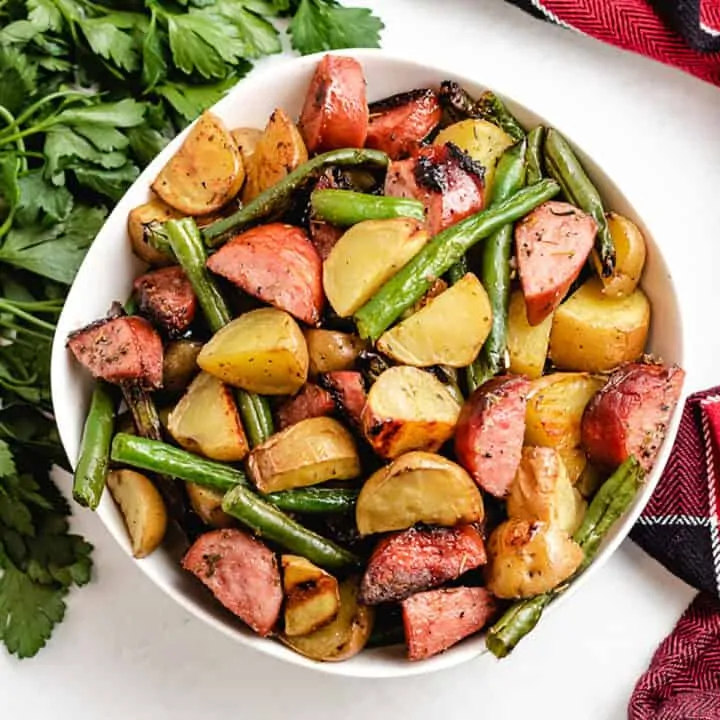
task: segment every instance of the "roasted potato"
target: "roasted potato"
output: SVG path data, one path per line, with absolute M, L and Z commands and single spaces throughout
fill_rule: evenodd
M 193 509 L 203 522 L 211 527 L 220 529 L 234 526 L 237 522 L 222 510 L 222 503 L 223 495 L 221 492 L 192 483 L 187 482 L 186 485 L 187 494 Z
M 472 479 L 462 467 L 442 456 L 416 450 L 398 457 L 391 463 L 375 472 L 364 484 L 356 504 L 356 524 L 361 536 L 409 528 L 418 523 L 451 527 L 461 523 L 480 522 L 484 516 L 484 508 L 480 491 Z
M 256 150 L 259 141 L 263 134 L 263 131 L 257 128 L 243 127 L 232 129 L 231 135 L 240 150 L 246 170 L 250 167 L 250 162 Z
M 599 278 L 591 278 L 557 309 L 553 320 L 550 341 L 550 358 L 557 367 L 562 369 L 593 372 L 607 371 L 627 362 L 638 360 L 644 351 L 648 334 L 651 314 L 649 300 L 639 287 L 625 297 L 609 297 L 603 293 L 603 286 Z
M 460 281 L 431 299 L 415 313 L 383 334 L 377 342 L 377 349 L 399 362 L 418 367 L 427 367 L 440 364 L 452 367 L 464 367 L 473 362 L 490 331 L 492 324 L 492 311 L 488 296 L 483 286 L 474 274 L 468 272 Z
M 562 459 L 568 474 L 571 484 L 575 485 L 587 466 L 587 455 L 582 447 L 559 447 L 557 449 Z
M 296 393 L 307 379 L 309 358 L 304 337 L 296 321 L 286 312 L 272 308 L 261 308 L 242 315 L 217 332 L 203 348 L 197 360 L 199 367 L 229 384 L 256 393 L 270 395 L 283 395 Z
M 460 405 L 445 385 L 433 375 L 428 372 L 410 366 L 396 366 L 388 369 L 379 376 L 369 391 L 361 419 L 364 434 L 377 454 L 392 459 L 409 450 L 421 450 L 436 451 L 452 436 L 460 411 Z
M 129 536 L 134 557 L 141 558 L 148 556 L 160 545 L 165 535 L 167 524 L 167 512 L 161 496 L 153 483 L 144 475 L 128 469 L 118 469 L 110 472 L 107 477 L 107 486 L 125 521 Z
M 152 189 L 169 205 L 184 214 L 196 216 L 216 211 L 237 195 L 245 179 L 245 172 L 241 154 L 229 131 L 221 120 L 207 110 L 197 121 L 179 149 L 160 172 L 152 185 Z
M 335 419 L 327 417 L 316 417 L 300 421 L 280 432 L 273 435 L 266 441 L 252 450 L 247 463 L 248 473 L 258 489 L 263 493 L 267 493 L 318 484 L 331 480 L 346 480 L 356 478 L 360 475 L 361 469 L 358 453 L 353 439 L 348 430 Z
M 524 375 L 531 379 L 539 378 L 543 372 L 548 351 L 553 315 L 548 316 L 540 324 L 533 326 L 528 323 L 526 307 L 523 292 L 518 289 L 511 294 L 509 306 L 507 333 L 507 345 L 509 357 L 509 371 L 514 374 Z
M 365 646 L 371 634 L 374 617 L 374 612 L 372 607 L 359 604 L 358 597 L 360 581 L 358 577 L 351 577 L 342 582 L 339 587 L 340 607 L 336 618 L 325 626 L 307 635 L 292 637 L 285 634 L 280 636 L 281 640 L 298 653 L 314 660 L 332 662 L 347 660 L 361 651 Z
M 561 457 L 556 449 L 544 447 L 524 447 L 521 461 L 507 499 L 507 511 L 509 517 L 533 521 L 541 521 L 562 529 L 571 535 L 580 526 L 585 509 L 585 503 L 576 495 Z
M 176 263 L 175 257 L 154 248 L 149 241 L 149 234 L 146 227 L 149 223 L 156 222 L 161 223 L 171 219 L 182 217 L 182 214 L 158 198 L 154 198 L 148 202 L 131 210 L 128 216 L 128 232 L 133 252 L 137 257 L 151 265 L 159 267 L 172 265 Z
M 168 421 L 168 429 L 170 434 L 180 446 L 189 451 L 200 454 L 215 460 L 231 462 L 240 461 L 247 455 L 249 447 L 232 391 L 227 385 L 214 376 L 206 372 L 201 372 L 192 382 L 186 392 L 172 411 Z
M 575 489 L 583 498 L 588 499 L 592 498 L 596 492 L 608 477 L 608 472 L 593 463 L 588 462 L 582 472 L 575 485 Z
M 559 372 L 547 375 L 532 381 L 527 403 L 526 415 L 525 444 L 561 448 L 575 448 L 580 446 L 582 439 L 581 424 L 584 411 L 587 404 L 604 383 L 603 379 L 584 373 L 563 373 Z
M 320 374 L 337 371 L 342 371 L 351 369 L 360 354 L 368 345 L 356 335 L 327 329 L 310 329 L 305 331 L 305 338 L 307 345 L 309 357 L 309 377 L 316 377 Z
M 184 391 L 198 372 L 197 358 L 203 346 L 201 342 L 187 339 L 169 342 L 164 351 L 163 360 L 163 391 L 172 394 L 178 394 Z
M 336 618 L 340 607 L 340 596 L 337 579 L 305 558 L 297 555 L 283 555 L 280 560 L 283 573 L 283 586 L 285 597 L 284 632 L 287 637 L 302 636 L 314 632 Z
M 480 163 L 486 170 L 485 175 L 486 195 L 491 188 L 497 163 L 506 149 L 515 143 L 513 139 L 496 125 L 488 121 L 480 119 L 466 119 L 451 125 L 440 131 L 434 141 L 434 145 L 442 145 L 451 142 L 464 151 L 474 160 Z
M 599 276 L 602 280 L 604 294 L 610 297 L 622 297 L 631 295 L 639 283 L 644 267 L 646 256 L 646 246 L 644 238 L 638 227 L 630 219 L 612 212 L 607 215 L 608 228 L 616 249 L 616 262 L 614 272 L 608 277 L 603 276 L 597 254 L 593 252 L 593 260 Z
M 308 153 L 303 140 L 296 126 L 283 109 L 278 108 L 272 114 L 263 132 L 259 138 L 246 167 L 246 181 L 243 190 L 243 202 L 248 203 L 263 191 L 271 187 L 287 176 L 287 174 L 308 160 Z
M 420 222 L 408 218 L 396 218 L 383 220 L 371 220 L 358 223 L 346 231 L 332 249 L 323 266 L 323 284 L 327 298 L 335 312 L 341 317 L 348 317 L 361 307 L 427 243 L 429 235 Z
M 491 533 L 488 544 L 488 564 L 485 568 L 486 587 L 497 597 L 509 599 L 531 597 L 555 588 L 574 573 L 580 565 L 584 556 L 582 549 L 563 529 L 544 523 L 512 518 L 502 523 Z

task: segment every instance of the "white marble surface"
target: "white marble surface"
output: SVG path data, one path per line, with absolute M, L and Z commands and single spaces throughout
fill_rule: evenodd
M 467 713 L 507 720 L 525 716 L 561 720 L 614 720 L 623 718 L 635 681 L 694 593 L 628 542 L 589 584 L 543 622 L 513 656 L 480 675 L 472 663 L 431 676 L 389 681 L 354 681 L 298 669 L 250 652 L 193 619 L 156 589 L 119 550 L 94 516 L 78 511 L 74 526 L 96 545 L 94 583 L 70 598 L 69 612 L 47 649 L 33 661 L 16 662 L 0 652 L 0 717 L 21 720 L 48 718 L 59 720 L 133 720 L 243 718 L 337 720 L 455 717 Z M 720 162 L 720 91 L 671 69 L 607 47 L 579 35 L 538 23 L 497 0 L 363 0 L 362 4 L 375 8 L 386 19 L 385 48 L 456 67 L 516 97 L 561 126 L 573 126 L 575 140 L 601 161 L 612 176 L 620 179 L 643 216 L 655 227 L 663 227 L 664 248 L 681 291 L 688 336 L 688 382 L 692 390 L 720 382 L 720 371 L 712 362 L 720 350 L 720 334 L 710 320 L 718 301 L 712 290 L 715 246 L 720 238 L 720 204 L 717 199 Z

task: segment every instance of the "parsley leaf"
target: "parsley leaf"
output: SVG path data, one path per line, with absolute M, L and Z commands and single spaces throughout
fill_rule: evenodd
M 237 82 L 238 76 L 231 76 L 217 83 L 204 85 L 191 85 L 177 82 L 164 84 L 157 87 L 156 91 L 169 102 L 172 107 L 187 121 L 193 120 L 206 109 L 216 103 Z
M 73 196 L 65 186 L 55 186 L 46 181 L 41 170 L 37 169 L 29 172 L 18 180 L 20 195 L 16 217 L 22 225 L 47 222 L 52 223 L 60 222 L 68 216 L 73 206 Z
M 139 55 L 132 36 L 124 32 L 116 25 L 104 18 L 83 19 L 79 24 L 93 52 L 101 57 L 111 61 L 120 68 L 129 71 L 135 70 L 139 64 Z

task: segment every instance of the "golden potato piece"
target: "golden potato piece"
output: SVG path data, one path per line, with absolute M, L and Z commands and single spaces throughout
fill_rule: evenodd
M 256 128 L 244 127 L 232 129 L 231 134 L 241 153 L 246 173 L 250 165 L 250 161 L 255 152 L 259 141 L 263 134 L 262 130 Z
M 167 513 L 162 497 L 152 482 L 144 475 L 128 469 L 112 470 L 107 476 L 107 486 L 123 517 L 129 534 L 134 557 L 141 558 L 148 556 L 160 545 L 165 535 L 167 524 Z
M 378 349 L 400 363 L 420 367 L 427 367 L 440 364 L 458 368 L 467 366 L 475 359 L 492 326 L 492 311 L 487 292 L 476 276 L 468 273 L 455 284 L 431 299 L 418 311 L 383 334 L 377 342 Z
M 218 491 L 192 483 L 187 482 L 186 485 L 187 492 L 190 503 L 193 509 L 203 522 L 213 528 L 226 528 L 236 525 L 236 521 L 222 510 L 222 504 L 223 494 Z
M 356 523 L 361 536 L 409 528 L 418 523 L 446 526 L 450 527 L 462 523 L 480 522 L 484 516 L 484 508 L 480 491 L 472 479 L 462 467 L 440 455 L 418 451 L 403 454 L 386 466 L 375 472 L 364 484 L 356 504 Z
M 646 257 L 646 243 L 640 230 L 632 221 L 621 215 L 612 212 L 607 215 L 608 228 L 616 249 L 616 262 L 615 269 L 612 275 L 604 278 L 600 269 L 600 263 L 597 254 L 593 252 L 593 261 L 602 281 L 604 294 L 610 297 L 625 297 L 633 293 L 639 282 L 644 268 Z
M 184 392 L 194 376 L 198 373 L 197 358 L 202 348 L 202 343 L 196 340 L 183 339 L 167 343 L 163 356 L 163 392 L 177 394 Z
M 308 154 L 303 140 L 295 124 L 282 109 L 276 109 L 272 114 L 264 131 L 259 138 L 246 168 L 247 176 L 243 192 L 243 202 L 248 203 L 263 191 L 275 185 L 292 171 L 308 160 Z
M 169 433 L 181 447 L 191 452 L 197 453 L 214 460 L 230 462 L 240 461 L 248 454 L 249 447 L 234 397 L 230 388 L 213 375 L 202 371 L 192 382 L 186 392 L 171 413 L 168 420 Z
M 280 639 L 298 653 L 314 660 L 332 662 L 347 660 L 360 652 L 365 646 L 371 634 L 374 617 L 373 607 L 359 604 L 358 600 L 360 577 L 351 577 L 342 582 L 339 587 L 340 605 L 336 618 L 328 624 L 312 633 L 297 637 L 291 637 L 286 634 L 281 635 Z
M 393 219 L 364 221 L 353 226 L 344 233 L 332 249 L 323 266 L 323 284 L 328 300 L 339 317 L 348 317 L 361 307 L 425 245 L 430 237 L 419 221 L 406 218 Z
M 305 558 L 295 555 L 283 555 L 280 560 L 283 571 L 283 586 L 285 597 L 284 632 L 287 637 L 302 636 L 314 632 L 336 618 L 340 607 L 340 597 L 338 583 L 334 577 Z
M 641 289 L 637 287 L 629 296 L 613 298 L 603 293 L 603 287 L 599 278 L 591 278 L 555 311 L 550 338 L 550 356 L 554 364 L 561 369 L 595 372 L 608 371 L 624 363 L 639 359 L 644 352 L 650 323 L 650 303 Z
M 307 379 L 309 358 L 304 337 L 296 321 L 286 312 L 272 308 L 260 308 L 246 313 L 235 319 L 215 334 L 203 348 L 197 360 L 199 367 L 229 384 L 258 394 L 283 395 L 296 393 Z
M 273 435 L 266 441 L 252 450 L 248 459 L 247 467 L 250 477 L 261 492 L 267 493 L 319 484 L 331 480 L 345 480 L 357 478 L 361 471 L 360 461 L 354 440 L 347 429 L 335 419 L 327 417 L 317 417 L 300 421 Z
M 514 374 L 524 375 L 531 379 L 539 378 L 543 372 L 548 351 L 553 315 L 549 315 L 540 324 L 533 326 L 528 323 L 525 302 L 523 292 L 518 289 L 511 294 L 508 316 L 508 324 L 507 345 L 509 357 L 509 371 Z
M 176 264 L 176 259 L 169 254 L 158 250 L 150 244 L 147 226 L 153 222 L 162 223 L 168 220 L 182 217 L 182 214 L 158 198 L 154 198 L 150 201 L 131 210 L 128 216 L 127 227 L 132 249 L 135 255 L 142 260 L 153 266 L 160 267 Z
M 210 112 L 205 112 L 197 121 L 179 149 L 160 172 L 151 187 L 167 204 L 185 214 L 198 216 L 218 210 L 238 193 L 245 179 L 245 173 L 241 154 L 229 131 L 221 120 Z
M 526 416 L 525 444 L 561 448 L 575 448 L 580 446 L 582 440 L 581 425 L 583 413 L 588 402 L 605 383 L 602 378 L 583 373 L 565 373 L 560 372 L 547 375 L 532 381 L 527 403 Z
M 376 453 L 383 457 L 392 458 L 410 450 L 421 450 L 436 451 L 452 436 L 459 416 L 461 405 L 455 398 L 452 391 L 436 377 L 428 372 L 409 366 L 396 366 L 382 372 L 370 389 L 361 417 L 363 432 Z
M 305 339 L 307 344 L 309 356 L 309 376 L 314 377 L 323 373 L 347 370 L 351 369 L 362 351 L 367 347 L 367 343 L 354 334 L 325 329 L 310 329 L 305 331 Z
M 557 449 L 562 459 L 567 471 L 571 484 L 575 485 L 587 466 L 587 455 L 582 447 L 561 447 Z
M 488 544 L 488 563 L 485 569 L 486 586 L 496 597 L 509 599 L 531 597 L 555 588 L 574 573 L 582 562 L 584 555 L 579 545 L 562 529 L 539 522 L 531 522 L 521 519 L 509 519 L 500 525 L 491 533 Z

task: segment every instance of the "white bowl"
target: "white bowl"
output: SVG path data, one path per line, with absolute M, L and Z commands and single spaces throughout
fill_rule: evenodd
M 91 390 L 91 380 L 64 348 L 68 333 L 105 315 L 113 300 L 124 301 L 130 294 L 133 280 L 144 267 L 131 252 L 126 232 L 126 220 L 130 209 L 148 200 L 151 181 L 184 139 L 186 131 L 176 138 L 148 167 L 114 209 L 88 253 L 70 291 L 58 325 L 52 356 L 52 390 L 54 407 L 62 443 L 73 466 L 76 461 Z M 134 560 L 155 584 L 198 618 L 241 643 L 282 660 L 334 674 L 359 677 L 385 677 L 421 674 L 449 667 L 480 656 L 479 662 L 489 667 L 495 660 L 485 649 L 482 636 L 470 638 L 441 655 L 416 664 L 405 660 L 402 648 L 373 649 L 340 664 L 319 663 L 301 657 L 276 641 L 259 638 L 215 601 L 205 588 L 178 565 L 179 548 L 163 548 L 147 559 Z M 648 257 L 642 286 L 652 302 L 653 314 L 649 349 L 669 362 L 683 363 L 683 334 L 677 296 L 659 248 L 662 243 L 653 237 L 619 187 L 604 173 L 599 164 L 579 151 L 579 155 L 609 207 L 633 219 L 643 231 L 648 244 Z M 273 66 L 240 82 L 213 110 L 230 126 L 263 126 L 271 112 L 278 106 L 297 116 L 319 56 L 309 56 Z M 341 53 L 356 57 L 364 66 L 370 101 L 417 87 L 436 86 L 444 79 L 454 79 L 475 95 L 483 90 L 480 77 L 463 77 L 439 68 L 397 58 L 376 50 L 354 50 Z M 677 409 L 650 480 L 624 519 L 617 524 L 591 567 L 573 585 L 573 591 L 585 583 L 606 561 L 625 538 L 649 498 L 665 465 L 681 414 Z M 132 557 L 130 546 L 122 518 L 106 492 L 96 512 L 120 546 Z M 541 118 L 519 103 L 505 97 L 510 108 L 522 123 L 554 125 L 552 117 Z M 571 590 L 550 607 L 557 608 L 572 594 Z M 559 130 L 572 137 L 572 127 Z M 522 642 L 534 642 L 531 635 Z M 502 88 L 493 88 L 502 95 Z

